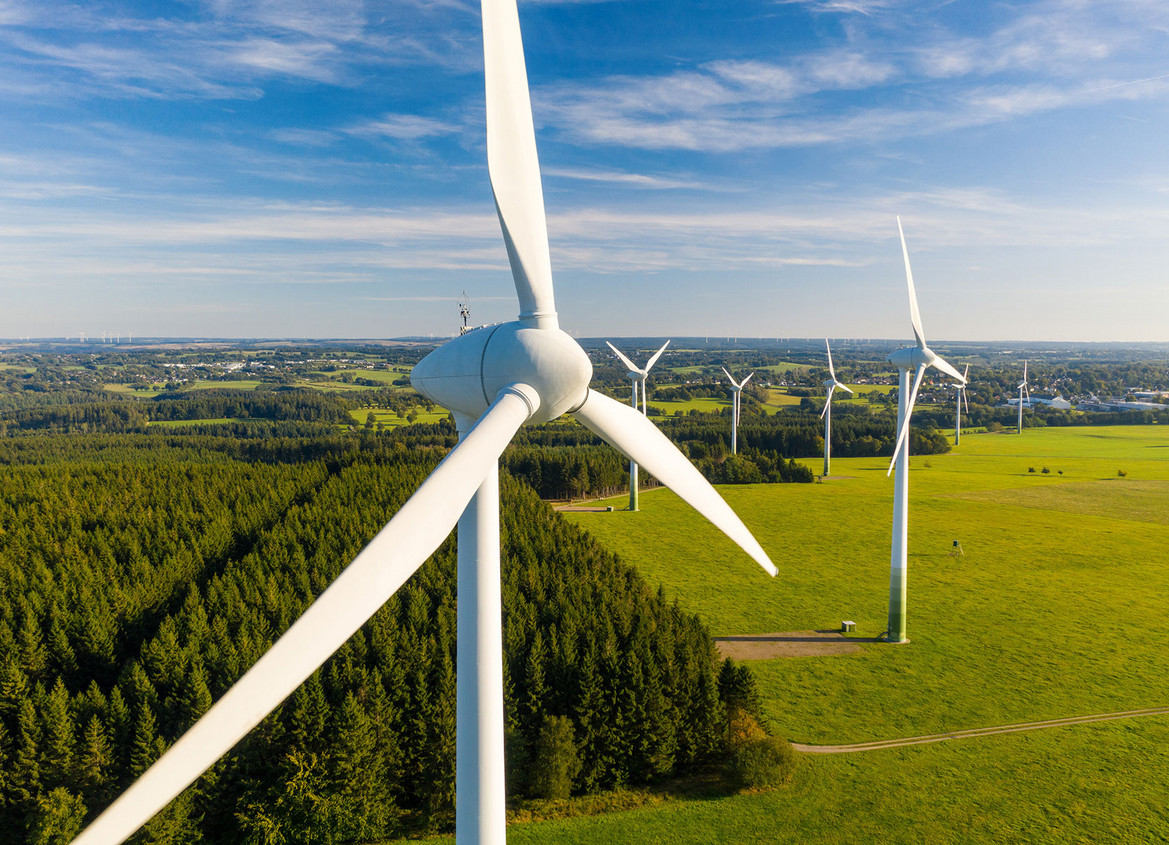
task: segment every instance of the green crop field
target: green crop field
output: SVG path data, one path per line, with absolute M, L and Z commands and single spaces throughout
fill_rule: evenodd
M 350 409 L 349 414 L 358 425 L 364 425 L 370 413 L 374 414 L 375 424 L 380 423 L 386 428 L 393 428 L 410 424 L 405 416 L 399 416 L 395 411 L 385 408 Z M 427 411 L 423 408 L 416 408 L 417 417 L 415 423 L 437 423 L 447 418 L 451 413 L 445 409 L 436 407 L 433 411 Z
M 968 434 L 950 455 L 913 458 L 910 482 L 908 645 L 892 646 L 870 640 L 883 632 L 887 607 L 892 484 L 882 459 L 833 459 L 834 476 L 823 484 L 722 487 L 721 492 L 768 550 L 781 572 L 774 580 L 667 490 L 643 492 L 640 513 L 579 513 L 567 515 L 708 621 L 716 635 L 837 629 L 842 619 L 856 620 L 859 653 L 751 661 L 772 727 L 794 741 L 815 744 L 848 743 L 1169 705 L 1169 566 L 1164 527 L 1169 521 L 1169 427 L 1049 428 L 1014 434 Z M 777 792 L 695 800 L 674 799 L 635 811 L 512 826 L 511 842 L 793 842 L 1149 842 L 1169 840 L 1169 714 L 1135 719 L 844 755 L 802 755 L 794 784 Z M 956 538 L 965 556 L 949 555 Z
M 158 420 L 149 422 L 148 425 L 166 428 L 178 428 L 186 426 L 227 424 L 238 421 L 234 418 L 209 418 L 207 419 L 179 420 Z

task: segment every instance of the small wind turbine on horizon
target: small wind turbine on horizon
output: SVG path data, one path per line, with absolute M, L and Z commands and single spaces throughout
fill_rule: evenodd
M 1024 372 L 1022 381 L 1018 384 L 1017 388 L 1019 392 L 1018 407 L 1017 434 L 1022 434 L 1023 424 L 1024 395 L 1026 394 L 1026 401 L 1028 408 L 1030 405 L 1029 388 L 1027 374 L 1027 367 L 1028 363 L 1025 359 L 1024 366 Z
M 950 386 L 956 389 L 956 410 L 955 433 L 955 446 L 959 445 L 960 441 L 961 427 L 961 416 L 964 403 L 968 414 L 969 410 L 966 394 L 967 380 L 969 368 L 969 363 L 967 363 L 963 373 L 963 382 L 952 383 Z
M 208 711 L 73 841 L 78 845 L 115 845 L 124 841 L 228 751 L 332 655 L 420 568 L 458 524 L 457 566 L 456 840 L 462 845 L 506 842 L 506 825 L 498 460 L 521 425 L 551 421 L 567 413 L 651 473 L 715 524 L 772 576 L 777 572 L 763 549 L 714 488 L 659 429 L 634 409 L 589 388 L 593 368 L 583 348 L 559 326 L 555 305 L 543 197 L 516 0 L 482 0 L 488 171 L 520 307 L 517 321 L 475 329 L 440 346 L 415 366 L 410 378 L 418 392 L 453 412 L 460 439 L 454 448 L 383 528 L 304 613 Z
M 912 411 L 925 372 L 930 366 L 938 369 L 965 385 L 965 377 L 927 346 L 917 301 L 908 252 L 899 216 L 898 225 L 906 273 L 910 308 L 910 318 L 916 342 L 914 346 L 900 348 L 886 358 L 900 369 L 898 424 L 898 435 L 888 473 L 896 469 L 891 548 L 890 595 L 886 640 L 891 643 L 906 642 L 907 555 L 908 523 L 909 428 Z M 910 372 L 915 375 L 910 387 Z
M 736 382 L 725 367 L 721 367 L 730 382 L 732 394 L 732 454 L 737 454 L 737 428 L 740 416 L 741 398 L 741 392 L 743 388 L 754 374 L 754 372 L 751 373 L 740 382 Z
M 631 405 L 635 410 L 638 406 L 638 393 L 640 385 L 641 403 L 641 409 L 643 416 L 647 416 L 646 382 L 649 372 L 671 342 L 668 339 L 657 352 L 651 356 L 644 368 L 639 368 L 609 341 L 605 342 L 628 369 L 628 375 L 631 380 L 632 390 Z M 638 499 L 638 464 L 631 459 L 630 464 L 630 496 L 628 510 L 635 512 L 639 510 Z
M 830 473 L 831 431 L 831 406 L 834 390 L 838 387 L 852 394 L 852 390 L 838 380 L 835 375 L 829 343 L 827 337 L 825 340 L 829 366 L 830 378 L 822 383 L 827 389 L 827 397 L 821 416 L 825 422 L 824 445 L 824 465 L 823 476 L 828 477 Z

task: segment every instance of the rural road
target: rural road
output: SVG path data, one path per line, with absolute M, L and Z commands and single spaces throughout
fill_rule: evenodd
M 1162 714 L 1169 714 L 1169 707 L 1153 708 L 1042 721 L 958 731 L 915 737 L 845 745 L 809 745 L 792 743 L 793 747 L 799 752 L 825 754 L 848 753 L 900 747 L 1039 729 Z

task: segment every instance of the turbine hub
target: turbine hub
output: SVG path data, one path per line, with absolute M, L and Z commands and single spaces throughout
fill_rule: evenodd
M 938 358 L 937 354 L 927 347 L 912 346 L 899 349 L 888 356 L 887 360 L 900 369 L 912 371 L 923 365 L 928 367 Z
M 562 330 L 533 328 L 516 321 L 478 330 L 451 340 L 425 357 L 411 372 L 411 384 L 422 394 L 437 404 L 474 419 L 479 417 L 502 389 L 511 384 L 521 383 L 530 386 L 539 395 L 539 405 L 528 422 L 547 422 L 577 408 L 584 402 L 592 375 L 592 367 L 588 357 L 574 339 Z

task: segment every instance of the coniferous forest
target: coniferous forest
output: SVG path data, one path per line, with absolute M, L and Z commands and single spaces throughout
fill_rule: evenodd
M 282 437 L 272 421 L 268 437 L 245 440 L 223 434 L 23 434 L 0 445 L 0 647 L 0 843 L 65 841 L 142 771 L 257 659 L 409 496 L 446 451 L 453 434 L 443 426 L 411 426 L 392 433 L 344 438 Z M 540 755 L 567 753 L 577 761 L 571 789 L 586 792 L 683 773 L 709 762 L 722 748 L 725 712 L 711 638 L 698 619 L 667 603 L 631 570 L 553 513 L 529 487 L 505 475 L 502 482 L 506 709 L 512 794 L 539 792 Z M 455 558 L 450 539 L 383 609 L 288 701 L 139 835 L 143 842 L 364 842 L 412 829 L 443 829 L 454 816 Z M 546 725 L 561 725 L 560 747 L 548 748 Z

